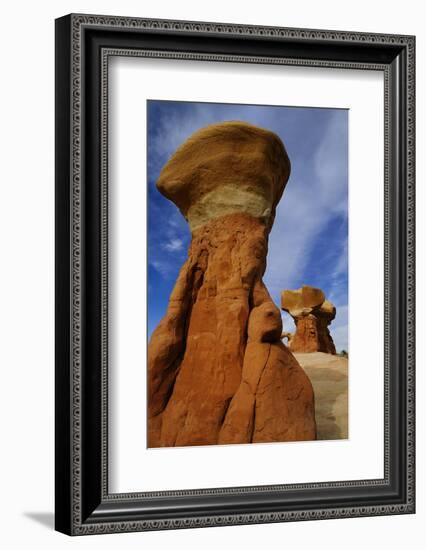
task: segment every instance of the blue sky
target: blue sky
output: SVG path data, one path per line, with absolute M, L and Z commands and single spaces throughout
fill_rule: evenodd
M 182 142 L 198 129 L 210 124 L 230 120 L 245 121 L 270 130 L 278 134 L 285 145 L 292 165 L 291 175 L 277 210 L 275 222 L 270 235 L 267 267 L 264 280 L 275 303 L 279 306 L 281 290 L 289 288 L 294 289 L 306 284 L 321 288 L 337 308 L 337 315 L 330 327 L 337 349 L 348 349 L 348 111 L 340 109 L 178 102 L 149 100 L 147 105 L 148 115 L 148 331 L 150 335 L 166 311 L 169 296 L 180 268 L 185 260 L 190 237 L 188 225 L 174 204 L 167 200 L 157 191 L 155 184 L 162 167 Z M 294 331 L 294 323 L 284 311 L 282 315 L 285 330 Z

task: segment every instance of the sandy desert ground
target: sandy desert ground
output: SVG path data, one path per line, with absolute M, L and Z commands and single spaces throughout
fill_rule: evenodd
M 293 353 L 311 380 L 315 395 L 315 406 L 317 429 L 317 438 L 321 440 L 348 439 L 348 358 L 319 352 L 313 353 Z

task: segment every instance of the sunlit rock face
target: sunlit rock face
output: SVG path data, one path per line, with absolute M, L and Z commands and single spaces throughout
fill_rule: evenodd
M 282 324 L 279 310 L 272 301 L 262 279 L 265 270 L 269 234 L 278 204 L 290 173 L 290 162 L 281 140 L 274 133 L 240 122 L 228 122 L 207 127 L 195 133 L 178 149 L 162 170 L 157 185 L 160 192 L 175 203 L 188 222 L 192 233 L 187 260 L 182 267 L 169 301 L 167 313 L 152 335 L 148 349 L 148 446 L 153 447 L 284 441 L 314 439 L 316 434 L 312 385 L 303 370 L 281 340 Z
M 282 309 L 291 315 L 296 325 L 296 332 L 291 338 L 288 345 L 291 351 L 296 352 L 322 352 L 332 354 L 336 354 L 335 346 L 330 333 L 328 327 L 336 315 L 336 309 L 332 303 L 326 299 L 323 290 L 306 285 L 301 288 L 296 290 L 284 290 L 281 295 L 281 305 Z

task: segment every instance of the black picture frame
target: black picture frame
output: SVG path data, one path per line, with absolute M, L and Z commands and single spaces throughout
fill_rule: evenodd
M 316 30 L 71 14 L 56 20 L 56 391 L 56 496 L 56 530 L 71 535 L 78 535 L 164 529 L 415 513 L 414 402 L 414 264 L 415 36 Z M 131 55 L 136 51 L 147 57 L 198 59 L 216 61 L 289 64 L 307 66 L 378 70 L 384 72 L 385 160 L 385 292 L 384 479 L 217 489 L 121 494 L 109 494 L 107 475 L 107 405 L 108 401 L 107 356 L 107 176 L 105 144 L 108 107 L 105 91 L 108 55 Z

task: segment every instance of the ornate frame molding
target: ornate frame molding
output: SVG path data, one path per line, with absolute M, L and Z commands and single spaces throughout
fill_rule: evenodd
M 84 15 L 71 15 L 57 21 L 57 62 L 70 64 L 57 72 L 57 95 L 62 93 L 57 112 L 57 130 L 61 134 L 65 107 L 69 105 L 69 134 L 57 137 L 57 154 L 68 146 L 71 152 L 66 163 L 62 159 L 57 176 L 57 193 L 64 193 L 64 178 L 69 177 L 69 195 L 57 209 L 59 217 L 69 211 L 69 227 L 56 227 L 59 244 L 68 237 L 69 247 L 68 266 L 60 267 L 56 277 L 64 277 L 63 268 L 68 271 L 69 289 L 60 291 L 59 304 L 67 297 L 70 304 L 69 318 L 59 311 L 59 331 L 67 327 L 69 342 L 68 370 L 63 365 L 66 355 L 62 340 L 57 358 L 57 424 L 63 429 L 63 419 L 69 419 L 69 432 L 57 438 L 57 462 L 61 464 L 56 484 L 69 483 L 69 490 L 57 493 L 57 529 L 74 535 L 193 527 L 410 513 L 414 512 L 414 190 L 415 77 L 415 37 L 300 29 Z M 385 475 L 383 480 L 371 480 L 273 486 L 147 493 L 109 494 L 107 469 L 108 337 L 108 244 L 107 240 L 108 162 L 107 132 L 108 116 L 108 58 L 116 55 L 211 61 L 222 61 L 378 70 L 384 72 L 385 82 L 385 426 Z M 85 504 L 85 490 L 93 502 L 92 486 L 87 490 L 83 450 L 85 443 L 84 422 L 87 415 L 83 405 L 87 397 L 85 386 L 85 280 L 88 268 L 86 234 L 91 228 L 86 218 L 84 185 L 87 139 L 84 134 L 88 94 L 86 69 L 88 61 L 88 31 L 96 32 L 102 30 L 147 35 L 230 37 L 240 41 L 258 39 L 313 45 L 323 44 L 332 52 L 334 47 L 369 46 L 380 51 L 398 52 L 405 58 L 396 65 L 394 60 L 384 62 L 345 60 L 202 52 L 108 45 L 100 47 L 99 68 L 100 92 L 100 249 L 100 393 L 99 429 L 100 437 L 99 497 L 102 504 L 94 509 L 93 503 Z M 249 513 L 197 514 L 174 518 L 168 517 L 151 519 L 142 511 L 132 519 L 119 511 L 128 505 L 135 506 L 145 498 L 166 498 L 236 495 L 242 498 L 254 493 L 291 493 L 322 489 L 329 490 L 386 487 L 391 486 L 391 438 L 396 436 L 391 427 L 395 378 L 392 366 L 396 351 L 391 341 L 391 290 L 395 284 L 402 286 L 405 320 L 397 335 L 402 341 L 398 354 L 406 385 L 403 403 L 406 409 L 405 422 L 406 468 L 400 475 L 405 476 L 403 501 L 359 506 L 307 506 L 306 510 L 288 509 L 269 511 L 255 510 Z M 406 134 L 397 136 L 393 111 L 402 94 L 406 108 Z M 392 267 L 396 255 L 403 254 L 401 269 L 407 280 L 395 282 Z M 70 399 L 67 410 L 58 402 L 62 399 L 64 387 L 68 388 Z M 392 192 L 396 176 L 399 195 L 404 204 L 395 204 Z M 395 251 L 394 224 L 398 224 L 400 247 Z M 69 82 L 65 92 L 59 88 L 68 75 Z M 403 219 L 396 215 L 398 208 L 402 209 Z M 400 151 L 399 159 L 394 158 L 396 149 Z

